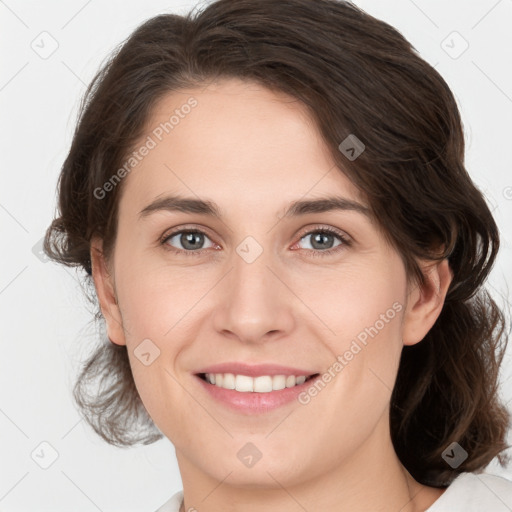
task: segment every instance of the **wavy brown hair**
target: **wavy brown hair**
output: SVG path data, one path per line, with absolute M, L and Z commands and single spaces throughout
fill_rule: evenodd
M 123 180 L 100 200 L 95 195 L 127 158 L 142 135 L 155 103 L 174 90 L 202 86 L 217 79 L 234 78 L 252 81 L 300 100 L 308 109 L 340 169 L 363 193 L 379 226 L 402 257 L 409 277 L 421 283 L 424 278 L 417 260 L 447 258 L 454 275 L 441 314 L 421 343 L 403 348 L 396 383 L 391 397 L 390 424 L 393 444 L 401 462 L 419 483 L 439 487 L 448 485 L 458 473 L 481 471 L 496 455 L 502 467 L 510 461 L 503 452 L 511 417 L 499 399 L 498 374 L 508 339 L 507 318 L 483 286 L 495 260 L 499 246 L 499 231 L 485 200 L 469 176 L 464 165 L 464 132 L 455 98 L 440 74 L 420 57 L 412 45 L 395 29 L 348 2 L 331 0 L 219 0 L 185 16 L 163 14 L 144 22 L 110 57 L 89 85 L 83 100 L 72 144 L 58 180 L 58 214 L 45 235 L 45 252 L 57 262 L 85 269 L 84 282 L 91 286 L 90 238 L 100 235 L 107 259 L 115 243 L 118 206 Z M 107 442 L 119 446 L 151 443 L 163 437 L 145 410 L 134 384 L 125 346 L 110 344 L 101 325 L 100 342 L 81 370 L 73 395 L 87 421 Z M 469 457 L 456 468 L 447 465 L 441 454 L 454 440 L 468 452 Z M 338 146 L 351 133 L 365 143 L 365 151 L 355 160 L 347 159 Z M 98 307 L 95 318 L 102 319 Z

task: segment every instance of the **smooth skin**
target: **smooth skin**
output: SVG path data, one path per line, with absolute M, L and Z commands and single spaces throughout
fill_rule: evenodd
M 93 238 L 91 249 L 94 281 L 110 339 L 121 346 L 126 344 L 137 389 L 153 421 L 174 445 L 183 483 L 185 510 L 216 512 L 318 511 L 357 512 L 369 511 L 414 512 L 426 510 L 445 490 L 418 484 L 401 464 L 393 448 L 389 428 L 389 405 L 403 345 L 419 344 L 439 316 L 452 275 L 447 262 L 420 262 L 427 278 L 423 287 L 408 279 L 399 253 L 388 244 L 379 226 L 364 212 L 345 209 L 283 218 L 284 211 L 292 201 L 337 195 L 365 206 L 364 197 L 336 165 L 302 103 L 252 82 L 227 79 L 198 88 L 169 93 L 156 105 L 140 143 L 192 96 L 199 102 L 124 179 L 119 208 L 118 231 L 112 259 L 103 259 L 101 239 Z M 207 395 L 194 373 L 202 366 L 228 361 L 284 364 L 324 373 L 364 329 L 372 325 L 396 302 L 403 307 L 307 405 L 294 402 L 259 415 L 236 413 Z M 219 219 L 204 214 L 161 210 L 140 217 L 141 209 L 167 193 L 216 202 L 223 216 Z M 161 351 L 152 364 L 146 366 L 134 354 L 136 347 L 147 338 Z M 173 228 L 198 229 L 206 234 L 190 248 L 179 235 L 160 242 Z M 250 235 L 264 251 L 250 264 L 235 249 Z M 246 467 L 236 455 L 250 441 L 263 455 L 253 467 Z M 320 227 L 334 228 L 348 243 L 335 234 L 315 244 Z

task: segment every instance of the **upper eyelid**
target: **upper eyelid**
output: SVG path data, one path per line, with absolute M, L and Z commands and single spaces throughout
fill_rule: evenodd
M 203 227 L 189 226 L 180 227 L 171 229 L 167 231 L 161 236 L 160 240 L 163 241 L 184 232 L 198 232 L 207 235 L 213 242 L 212 237 L 207 229 Z
M 304 229 L 300 231 L 298 236 L 302 237 L 312 233 L 313 232 L 322 231 L 326 231 L 332 234 L 339 236 L 343 238 L 352 238 L 345 231 L 331 226 L 325 225 L 314 225 Z

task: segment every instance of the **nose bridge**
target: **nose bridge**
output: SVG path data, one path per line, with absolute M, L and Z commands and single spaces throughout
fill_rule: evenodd
M 255 237 L 249 235 L 242 240 L 235 249 L 233 256 L 233 269 L 230 281 L 230 287 L 233 293 L 233 298 L 238 298 L 240 305 L 246 305 L 247 308 L 256 307 L 260 301 L 264 304 L 269 302 L 267 296 L 276 285 L 270 282 L 270 278 L 275 279 L 268 267 L 275 266 L 271 249 L 262 245 Z
M 282 282 L 275 276 L 276 270 L 275 258 L 271 249 L 262 245 L 253 236 L 248 236 L 234 249 L 231 270 L 226 278 L 218 308 L 215 314 L 216 328 L 220 331 L 230 331 L 241 340 L 257 342 L 270 331 L 283 331 L 290 327 L 291 314 L 287 307 Z

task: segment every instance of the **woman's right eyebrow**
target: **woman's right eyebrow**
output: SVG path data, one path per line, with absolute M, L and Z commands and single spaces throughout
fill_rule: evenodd
M 139 213 L 139 219 L 143 219 L 153 213 L 163 211 L 175 211 L 187 213 L 194 213 L 209 216 L 219 219 L 223 219 L 222 210 L 215 202 L 210 200 L 176 195 L 168 195 L 157 198 L 145 207 Z M 286 218 L 299 216 L 314 213 L 321 213 L 333 211 L 354 211 L 370 217 L 370 211 L 368 207 L 356 201 L 338 196 L 329 196 L 321 198 L 315 199 L 298 200 L 291 203 L 283 214 L 279 218 Z
M 222 217 L 221 209 L 212 201 L 188 197 L 173 195 L 167 195 L 156 199 L 139 212 L 139 219 L 143 219 L 153 213 L 163 211 L 177 211 L 187 213 L 196 213 L 221 219 Z

